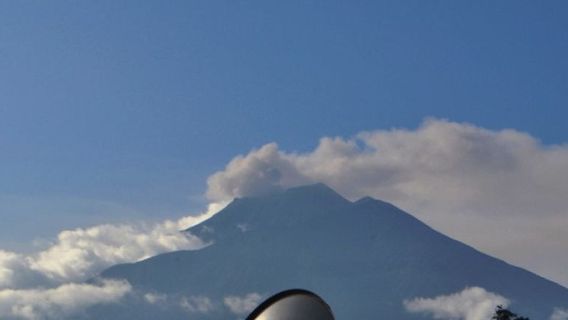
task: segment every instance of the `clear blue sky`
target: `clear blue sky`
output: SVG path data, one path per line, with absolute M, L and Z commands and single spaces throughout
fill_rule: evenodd
M 24 239 L 54 235 L 60 228 L 127 219 L 172 217 L 204 206 L 205 178 L 234 156 L 275 140 L 286 151 L 310 150 L 323 135 L 349 136 L 363 130 L 397 127 L 414 128 L 427 116 L 470 122 L 486 128 L 513 128 L 528 132 L 548 144 L 568 142 L 566 124 L 568 101 L 568 1 L 220 1 L 0 1 L 0 248 L 18 247 Z

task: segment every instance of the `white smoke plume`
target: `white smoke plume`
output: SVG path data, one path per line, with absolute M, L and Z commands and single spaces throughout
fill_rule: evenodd
M 514 130 L 489 130 L 469 124 L 430 119 L 414 130 L 398 129 L 363 132 L 352 138 L 324 137 L 314 150 L 303 153 L 285 152 L 273 143 L 234 158 L 226 167 L 209 177 L 207 195 L 211 200 L 218 201 L 247 196 L 309 183 L 323 182 L 352 200 L 368 195 L 391 202 L 414 215 L 440 231 L 489 253 L 553 279 L 568 286 L 568 271 L 562 267 L 568 265 L 568 255 L 565 244 L 568 240 L 568 198 L 564 195 L 568 187 L 568 145 L 544 145 L 528 134 Z

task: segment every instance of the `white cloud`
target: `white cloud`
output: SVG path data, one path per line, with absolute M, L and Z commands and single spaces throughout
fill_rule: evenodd
M 81 281 L 96 275 L 100 271 L 115 264 L 139 261 L 164 252 L 179 250 L 192 250 L 201 248 L 207 245 L 201 239 L 189 233 L 179 232 L 208 218 L 223 206 L 215 204 L 209 206 L 208 211 L 198 216 L 183 217 L 177 221 L 167 221 L 151 226 L 142 224 L 136 225 L 101 225 L 83 229 L 68 230 L 60 232 L 55 243 L 42 251 L 27 255 L 23 255 L 4 251 L 0 251 L 0 288 L 19 288 L 32 286 L 35 279 L 35 285 L 43 285 L 47 282 L 58 283 Z
M 53 283 L 44 275 L 31 269 L 29 263 L 29 257 L 21 254 L 0 250 L 0 290 L 6 288 L 28 288 L 39 285 L 48 285 Z
M 490 319 L 495 310 L 498 305 L 507 306 L 509 302 L 507 299 L 499 295 L 487 291 L 479 287 L 470 287 L 458 293 L 430 298 L 417 298 L 410 300 L 404 301 L 404 305 L 407 311 L 413 313 L 422 313 L 430 315 L 436 319 L 441 319 L 456 320 L 460 319 L 467 320 L 485 320 Z
M 159 293 L 147 293 L 145 294 L 144 295 L 144 299 L 150 304 L 160 304 L 164 305 L 166 302 L 168 298 L 169 297 L 165 294 Z
M 240 223 L 236 225 L 237 229 L 244 233 L 250 231 L 250 226 L 248 224 L 244 223 Z
M 261 295 L 257 293 L 250 293 L 243 296 L 228 296 L 224 298 L 224 303 L 229 309 L 233 313 L 237 315 L 245 315 L 253 311 L 260 303 L 262 299 Z
M 69 316 L 81 310 L 97 304 L 116 302 L 131 290 L 131 286 L 127 282 L 121 281 L 117 281 L 103 280 L 100 285 L 82 284 L 65 284 L 52 289 L 30 289 L 18 290 L 8 289 L 0 290 L 0 318 L 5 319 L 26 319 L 30 320 L 51 319 L 59 319 L 65 316 Z
M 351 200 L 368 195 L 394 203 L 439 230 L 487 252 L 568 285 L 568 271 L 562 267 L 568 264 L 564 243 L 568 243 L 568 198 L 564 195 L 568 187 L 568 145 L 545 146 L 528 134 L 509 129 L 497 131 L 485 129 L 468 124 L 431 119 L 415 130 L 398 129 L 363 132 L 352 138 L 323 138 L 314 150 L 303 153 L 284 152 L 273 143 L 234 158 L 226 167 L 209 177 L 207 196 L 213 201 L 224 201 L 237 197 L 256 195 L 272 190 L 317 182 L 324 182 Z
M 15 253 L 6 251 L 0 250 L 0 288 L 13 286 L 16 281 L 16 270 L 22 268 L 25 264 L 25 260 L 22 256 Z
M 552 315 L 551 314 L 550 320 L 568 320 L 568 309 L 555 308 Z
M 103 225 L 64 231 L 59 234 L 55 242 L 42 251 L 30 254 L 20 254 L 0 250 L 0 318 L 46 319 L 59 318 L 95 304 L 114 302 L 130 290 L 130 286 L 124 282 L 103 281 L 101 286 L 74 283 L 93 277 L 105 268 L 118 263 L 135 262 L 165 252 L 177 250 L 192 250 L 202 248 L 207 244 L 192 234 L 182 231 L 210 217 L 225 205 L 219 204 L 211 204 L 205 213 L 195 216 L 184 217 L 176 221 L 166 221 L 151 226 L 143 224 L 133 225 Z M 204 309 L 207 301 L 189 299 L 198 311 Z M 158 303 L 161 296 L 148 294 L 144 298 L 151 303 Z
M 213 202 L 209 204 L 206 211 L 198 215 L 191 215 L 180 218 L 176 223 L 179 230 L 184 230 L 196 225 L 208 219 L 228 205 L 229 201 L 221 201 L 217 202 Z
M 30 267 L 35 270 L 61 281 L 73 281 L 82 280 L 95 274 L 105 268 L 118 263 L 138 261 L 160 253 L 177 250 L 198 248 L 204 245 L 197 237 L 179 232 L 176 224 L 172 222 L 166 222 L 148 229 L 143 226 L 121 225 L 102 225 L 85 229 L 79 229 L 64 231 L 59 234 L 57 243 L 45 250 L 30 259 Z
M 214 306 L 210 298 L 203 296 L 192 296 L 190 297 L 183 297 L 180 301 L 180 306 L 185 310 L 191 313 L 201 313 L 203 314 L 208 313 L 214 310 Z
M 188 313 L 197 314 L 206 314 L 216 310 L 216 304 L 213 300 L 206 296 L 202 295 L 196 295 L 188 296 L 177 294 L 168 294 L 156 292 L 148 292 L 143 295 L 144 300 L 148 303 L 163 308 L 171 309 L 173 307 L 180 308 Z

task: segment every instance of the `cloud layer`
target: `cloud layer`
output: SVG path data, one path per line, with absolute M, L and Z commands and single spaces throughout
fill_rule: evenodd
M 215 202 L 245 196 L 257 195 L 274 190 L 315 182 L 325 183 L 352 200 L 367 195 L 391 202 L 412 213 L 424 221 L 443 232 L 490 253 L 568 285 L 568 272 L 558 266 L 568 265 L 568 256 L 565 245 L 568 241 L 568 198 L 564 195 L 568 187 L 568 145 L 546 146 L 528 134 L 509 129 L 494 131 L 467 124 L 429 118 L 416 130 L 397 129 L 363 132 L 352 138 L 324 137 L 313 151 L 298 153 L 281 151 L 275 143 L 268 144 L 245 155 L 236 156 L 224 169 L 214 174 L 208 180 L 207 197 Z
M 407 311 L 413 313 L 421 313 L 430 315 L 435 319 L 442 319 L 485 320 L 490 319 L 495 310 L 498 305 L 507 306 L 509 302 L 507 299 L 499 295 L 489 292 L 482 288 L 478 287 L 470 287 L 458 293 L 430 298 L 420 298 L 404 301 L 404 305 Z
M 74 314 L 76 312 L 97 304 L 116 302 L 131 290 L 130 286 L 127 282 L 121 281 L 117 281 L 103 280 L 100 285 L 82 284 L 65 284 L 52 289 L 0 290 L 0 318 L 5 319 L 26 319 L 30 320 L 49 319 L 57 319 Z
M 214 312 L 222 313 L 227 311 L 238 316 L 246 316 L 260 304 L 262 300 L 262 295 L 254 292 L 241 295 L 231 295 L 223 297 L 221 302 L 204 295 L 194 295 L 188 296 L 177 294 L 168 294 L 156 292 L 148 292 L 143 295 L 144 300 L 149 304 L 164 308 L 180 308 L 186 312 L 192 314 L 206 314 Z
M 104 269 L 115 264 L 139 261 L 164 252 L 179 250 L 193 250 L 201 248 L 207 245 L 201 239 L 187 232 L 181 231 L 206 219 L 221 209 L 224 205 L 212 204 L 205 213 L 197 216 L 188 216 L 175 221 L 169 220 L 150 226 L 144 224 L 132 225 L 101 225 L 88 228 L 62 231 L 55 242 L 44 250 L 33 254 L 25 255 L 0 250 L 0 288 L 20 288 L 49 283 L 55 284 L 68 282 L 81 281 L 94 276 Z
M 25 255 L 0 250 L 0 318 L 49 319 L 67 315 L 95 304 L 113 302 L 120 298 L 131 289 L 127 283 L 111 281 L 104 281 L 99 286 L 75 283 L 95 276 L 104 269 L 115 264 L 139 261 L 164 252 L 179 250 L 195 250 L 208 245 L 190 233 L 181 231 L 208 218 L 222 208 L 223 204 L 212 204 L 205 213 L 195 216 L 188 216 L 175 221 L 165 221 L 151 226 L 143 224 L 133 225 L 101 225 L 83 229 L 67 230 L 60 233 L 54 243 L 40 252 Z M 187 301 L 198 310 L 203 310 L 203 301 Z

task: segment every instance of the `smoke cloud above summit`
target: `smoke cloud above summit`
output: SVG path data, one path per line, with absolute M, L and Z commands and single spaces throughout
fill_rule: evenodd
M 568 272 L 560 266 L 568 265 L 568 255 L 564 244 L 568 242 L 568 198 L 564 195 L 568 187 L 568 145 L 544 145 L 531 135 L 511 129 L 491 130 L 469 124 L 429 118 L 416 130 L 398 129 L 361 132 L 352 138 L 324 137 L 313 151 L 300 153 L 281 150 L 276 143 L 270 143 L 230 161 L 225 168 L 209 177 L 207 195 L 211 201 L 220 201 L 239 197 L 257 195 L 270 191 L 315 182 L 323 182 L 352 200 L 368 195 L 391 202 L 445 233 L 487 252 L 529 269 L 568 286 Z

